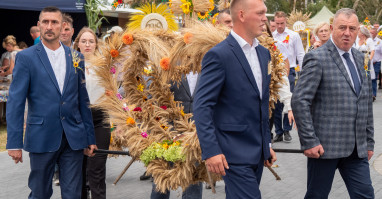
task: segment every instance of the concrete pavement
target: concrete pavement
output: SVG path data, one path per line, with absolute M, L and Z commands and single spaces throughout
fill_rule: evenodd
M 282 180 L 276 181 L 272 173 L 268 169 L 264 169 L 263 176 L 260 188 L 264 199 L 299 199 L 304 197 L 306 189 L 306 157 L 301 154 L 297 154 L 277 153 L 278 160 L 276 163 L 279 167 L 273 169 L 278 173 Z M 135 162 L 122 178 L 116 186 L 111 185 L 129 161 L 131 157 L 120 157 L 118 158 L 109 158 L 107 164 L 107 176 L 106 180 L 107 186 L 107 198 L 112 199 L 122 199 L 131 198 L 144 199 L 150 197 L 151 189 L 151 181 L 140 181 L 139 176 L 146 170 L 141 162 Z M 27 185 L 27 181 L 29 172 L 29 162 L 28 153 L 24 152 L 24 163 L 15 165 L 6 152 L 0 152 L 0 199 L 20 199 L 27 198 L 30 191 Z M 382 123 L 380 122 L 382 118 L 382 94 L 380 89 L 377 100 L 374 104 L 374 115 L 375 137 L 376 142 L 374 155 L 370 162 L 370 167 L 373 185 L 375 192 L 375 198 L 382 198 L 382 175 L 378 172 L 382 172 L 382 145 L 379 143 L 382 138 Z M 337 172 L 334 179 L 331 192 L 329 198 L 334 199 L 345 199 L 350 198 L 345 185 L 339 173 Z M 203 189 L 203 198 L 210 199 L 220 199 L 225 198 L 224 187 L 224 182 L 218 182 L 216 187 L 217 193 L 213 194 L 210 190 Z M 273 148 L 288 148 L 299 149 L 299 143 L 296 131 L 291 131 L 293 139 L 291 143 L 274 143 Z M 57 199 L 61 198 L 59 187 L 53 186 L 54 192 L 52 198 Z M 181 198 L 181 189 L 171 192 L 171 199 Z

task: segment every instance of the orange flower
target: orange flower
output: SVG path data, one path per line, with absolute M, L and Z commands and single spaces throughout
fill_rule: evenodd
M 133 118 L 129 117 L 128 117 L 126 121 L 127 124 L 130 125 L 134 125 L 135 124 L 135 120 Z
M 123 34 L 122 40 L 124 44 L 128 45 L 132 44 L 132 43 L 134 39 L 133 40 L 133 35 L 131 34 L 125 34 L 124 36 Z
M 118 56 L 119 56 L 119 54 L 118 50 L 114 49 L 113 48 L 110 52 L 111 56 L 114 58 Z
M 160 65 L 162 69 L 166 71 L 170 69 L 170 61 L 168 57 L 165 57 L 160 60 Z
M 185 32 L 184 38 L 184 42 L 187 44 L 191 43 L 191 40 L 193 36 L 192 34 L 187 32 L 186 34 Z
M 113 92 L 109 90 L 106 90 L 105 93 L 107 96 L 112 96 L 113 94 Z

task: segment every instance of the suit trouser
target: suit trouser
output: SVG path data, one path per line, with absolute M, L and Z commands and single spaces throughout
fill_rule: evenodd
M 31 190 L 31 192 L 28 198 L 31 199 L 45 199 L 50 198 L 53 192 L 52 187 L 52 179 L 54 172 L 54 168 L 57 161 L 59 168 L 59 175 L 60 181 L 61 195 L 62 199 L 80 199 L 81 195 L 81 191 L 82 179 L 81 170 L 83 158 L 83 150 L 72 150 L 69 145 L 65 135 L 65 133 L 63 133 L 62 139 L 60 147 L 57 151 L 53 152 L 41 153 L 29 153 L 30 159 L 30 164 L 31 170 L 30 175 L 28 181 L 28 185 Z
M 90 188 L 92 199 L 106 199 L 106 185 L 105 181 L 106 175 L 106 168 L 107 154 L 96 154 L 92 157 L 85 157 L 87 161 L 84 161 L 84 166 L 83 168 L 87 171 L 83 171 Z M 104 123 L 105 115 L 101 110 L 92 108 L 93 124 L 94 122 L 96 144 L 99 149 L 103 149 L 108 150 L 110 143 L 110 126 Z M 83 195 L 83 198 L 86 198 L 86 191 Z M 86 180 L 83 185 L 84 186 L 86 185 Z M 83 192 L 87 189 L 83 188 Z
M 260 161 L 257 165 L 245 165 L 229 164 L 229 170 L 225 169 L 226 174 L 223 178 L 225 185 L 226 199 L 249 199 L 247 198 L 256 199 L 261 199 L 261 195 L 259 187 L 263 170 L 264 165 L 262 157 Z
M 369 163 L 367 158 L 358 158 L 357 153 L 356 148 L 349 157 L 344 158 L 332 159 L 318 159 L 308 158 L 308 171 L 307 192 L 304 199 L 327 199 L 331 188 L 336 169 L 338 169 L 345 183 L 351 199 L 355 199 L 366 198 L 374 198 L 374 191 L 371 180 L 370 176 Z
M 201 182 L 199 183 L 190 185 L 182 194 L 182 199 L 202 199 L 203 184 Z M 167 189 L 166 193 L 161 193 L 156 191 L 156 186 L 154 182 L 152 184 L 152 192 L 150 198 L 151 199 L 169 199 L 170 197 L 170 191 L 168 190 Z
M 377 82 L 379 78 L 379 74 L 381 70 L 381 61 L 377 62 L 375 62 L 373 66 L 374 66 L 375 76 L 376 78 L 372 80 L 372 86 L 373 96 L 377 96 Z
M 290 131 L 292 130 L 292 126 L 293 125 L 289 124 L 288 114 L 284 114 L 283 116 L 282 112 L 284 107 L 284 104 L 278 101 L 275 105 L 275 110 L 273 110 L 272 117 L 273 122 L 275 126 L 275 133 L 277 134 L 281 134 L 285 132 L 286 131 Z M 294 68 L 290 68 L 290 72 L 288 77 L 290 85 L 290 91 L 293 92 L 295 84 L 295 77 L 296 75 L 295 70 Z

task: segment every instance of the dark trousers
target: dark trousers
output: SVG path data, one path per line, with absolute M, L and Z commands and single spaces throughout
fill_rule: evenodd
M 255 165 L 241 165 L 229 164 L 229 169 L 225 170 L 226 174 L 223 178 L 225 185 L 226 199 L 261 199 L 261 195 L 259 187 L 262 175 L 263 169 L 263 159 L 261 159 L 259 163 Z
M 65 133 L 63 133 L 61 144 L 58 150 L 59 151 L 43 153 L 29 153 L 31 172 L 28 181 L 28 185 L 31 190 L 31 192 L 28 198 L 31 199 L 45 199 L 50 198 L 53 192 L 52 187 L 52 179 L 56 162 L 59 164 L 59 176 L 62 199 L 81 199 L 81 190 L 82 180 L 81 169 L 83 158 L 83 150 L 72 150 L 69 145 L 65 135 Z
M 377 82 L 379 78 L 379 74 L 381 70 L 381 62 L 375 62 L 373 66 L 374 66 L 374 69 L 376 78 L 372 80 L 372 86 L 373 96 L 375 96 L 376 98 L 377 94 Z
M 86 175 L 86 181 L 82 184 L 85 186 L 87 182 L 91 192 L 92 199 L 106 199 L 106 185 L 105 181 L 106 175 L 106 168 L 107 154 L 96 154 L 92 157 L 87 157 L 83 167 L 84 170 L 82 175 Z M 104 123 L 105 119 L 105 115 L 101 110 L 91 108 L 92 112 L 93 120 L 95 131 L 96 144 L 99 149 L 103 149 L 108 150 L 110 143 L 110 125 Z M 86 189 L 84 186 L 83 190 L 83 199 L 86 199 Z
M 275 126 L 275 133 L 278 134 L 282 134 L 286 131 L 291 131 L 292 129 L 292 124 L 289 123 L 288 114 L 282 114 L 282 113 L 284 106 L 285 105 L 278 101 L 275 105 L 275 110 L 273 110 L 272 117 L 270 122 L 271 126 L 270 128 L 272 131 L 272 124 L 276 125 Z M 291 67 L 290 72 L 288 78 L 289 79 L 290 87 L 290 91 L 293 92 L 295 84 L 295 75 L 296 77 L 295 69 Z
M 182 199 L 202 199 L 202 195 L 203 185 L 200 181 L 200 183 L 190 185 L 182 194 Z M 168 190 L 167 189 L 166 193 L 157 192 L 155 183 L 153 181 L 152 186 L 152 192 L 150 198 L 151 199 L 169 199 L 170 197 L 170 191 Z
M 307 192 L 304 199 L 327 199 L 331 188 L 336 169 L 338 169 L 345 183 L 351 199 L 358 199 L 362 198 L 365 199 L 374 198 L 374 191 L 371 180 L 368 159 L 366 158 L 358 158 L 356 149 L 349 157 L 336 159 L 318 159 L 308 158 L 308 171 Z

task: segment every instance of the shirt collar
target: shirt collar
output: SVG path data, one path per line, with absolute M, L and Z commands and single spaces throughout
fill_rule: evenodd
M 283 33 L 279 33 L 277 30 L 277 28 L 273 33 L 273 34 L 278 35 L 288 34 L 289 29 L 287 27 L 285 28 Z
M 346 51 L 339 49 L 334 42 L 331 36 L 330 38 L 331 42 L 333 43 L 340 55 L 342 57 L 345 52 L 346 54 Z M 351 48 L 348 52 L 350 57 L 352 57 L 352 53 Z
M 41 42 L 46 52 L 53 53 L 59 53 L 63 51 L 64 51 L 63 45 L 60 41 L 59 44 L 60 42 L 60 47 L 58 49 L 54 50 L 52 50 L 45 46 L 43 42 Z
M 250 46 L 252 46 L 240 36 L 232 30 L 231 29 L 231 34 L 234 38 L 239 44 L 240 47 L 242 48 L 247 45 Z M 257 39 L 255 37 L 253 40 L 253 43 L 252 47 L 257 47 L 259 43 Z

